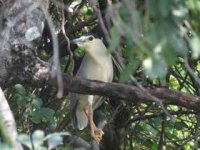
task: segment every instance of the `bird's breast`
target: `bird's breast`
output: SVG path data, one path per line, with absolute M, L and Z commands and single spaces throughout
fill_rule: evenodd
M 78 105 L 78 108 L 83 109 L 89 104 L 93 104 L 93 95 L 81 95 L 80 98 Z
M 100 60 L 95 60 L 88 58 L 84 58 L 82 63 L 81 64 L 80 68 L 77 74 L 77 76 L 79 76 L 92 80 L 96 80 L 100 81 L 109 82 L 112 80 L 113 72 L 113 67 L 111 58 L 102 58 L 104 59 L 97 58 Z
M 84 56 L 83 60 L 79 69 L 77 73 L 77 76 L 92 80 L 96 80 L 106 82 L 111 82 L 113 77 L 113 66 L 112 61 L 110 55 L 108 55 L 104 57 L 99 56 L 95 58 L 93 57 Z M 77 106 L 80 109 L 84 109 L 88 104 L 92 104 L 96 109 L 102 102 L 100 101 L 99 103 L 99 96 L 87 95 L 81 95 Z

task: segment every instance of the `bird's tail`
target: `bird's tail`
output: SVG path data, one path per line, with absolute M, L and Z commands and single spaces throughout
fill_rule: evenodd
M 87 126 L 88 122 L 88 119 L 84 111 L 80 109 L 76 109 L 76 111 L 73 119 L 73 123 L 74 127 L 80 129 L 78 130 L 82 130 Z

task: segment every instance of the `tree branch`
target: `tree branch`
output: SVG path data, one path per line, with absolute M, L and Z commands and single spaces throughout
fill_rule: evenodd
M 6 132 L 5 130 L 8 140 L 10 140 L 13 150 L 23 150 L 23 149 L 20 143 L 18 143 L 16 139 L 17 137 L 17 133 L 16 124 L 14 118 L 14 117 L 7 101 L 1 88 L 0 89 L 0 108 L 1 124 L 2 122 L 5 126 Z M 3 130 L 2 128 L 1 130 Z
M 132 86 L 118 83 L 107 83 L 99 81 L 94 81 L 81 78 L 73 77 L 67 75 L 63 75 L 64 87 L 65 94 L 69 92 L 71 92 L 83 94 L 89 94 L 105 96 L 114 98 L 118 99 L 122 99 L 128 102 L 134 103 L 141 102 L 143 103 L 154 102 L 151 97 L 147 94 L 146 94 L 136 86 Z M 196 111 L 200 111 L 200 97 L 195 96 L 185 93 L 169 89 L 161 88 L 156 88 L 152 89 L 146 89 L 147 92 L 161 100 L 163 104 L 169 104 L 181 106 L 186 108 L 195 110 Z M 56 83 L 51 81 L 56 80 L 54 79 L 56 78 L 51 75 L 54 75 L 53 71 L 51 71 L 44 66 L 42 66 L 42 67 L 38 65 L 38 70 L 35 76 L 36 77 L 40 80 L 49 78 L 49 83 L 54 84 Z
M 141 91 L 138 87 L 117 83 L 106 83 L 98 81 L 93 81 L 85 79 L 79 78 L 73 78 L 65 75 L 64 78 L 65 89 L 66 89 L 71 92 L 79 93 L 84 94 L 89 94 L 100 95 L 110 97 L 114 97 L 117 99 L 122 99 L 127 101 L 136 103 L 137 102 L 143 102 L 145 103 L 150 102 L 154 102 L 150 97 Z M 154 96 L 158 97 L 163 103 L 164 104 L 172 104 L 181 106 L 198 111 L 200 111 L 200 97 L 190 95 L 190 94 L 185 93 L 173 90 L 162 88 L 157 88 L 153 89 L 145 89 Z

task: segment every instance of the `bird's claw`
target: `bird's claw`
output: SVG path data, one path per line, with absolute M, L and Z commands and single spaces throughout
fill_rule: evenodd
M 98 129 L 98 127 L 94 132 L 96 133 L 94 134 L 98 136 L 96 137 L 99 137 L 102 141 L 102 138 L 104 134 L 105 133 L 101 130 L 103 129 Z
M 92 134 L 92 136 L 97 143 L 98 145 L 102 139 L 102 138 L 104 134 L 105 133 L 101 130 L 103 129 L 100 129 L 96 128 L 94 132 L 94 134 Z

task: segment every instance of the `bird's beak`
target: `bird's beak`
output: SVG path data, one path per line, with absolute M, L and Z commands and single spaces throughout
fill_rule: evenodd
M 79 45 L 84 43 L 85 42 L 85 38 L 83 37 L 79 37 L 81 38 L 77 38 L 70 41 L 72 44 L 76 44 Z

